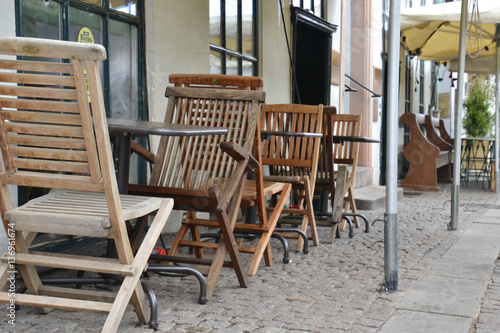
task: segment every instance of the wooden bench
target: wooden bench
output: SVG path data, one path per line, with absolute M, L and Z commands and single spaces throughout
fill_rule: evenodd
M 410 141 L 403 151 L 403 155 L 409 164 L 409 169 L 407 175 L 401 182 L 400 186 L 404 188 L 425 191 L 439 191 L 438 182 L 443 183 L 452 183 L 453 141 L 447 133 L 442 120 L 427 115 L 410 113 L 405 113 L 400 117 L 400 121 L 408 126 L 410 131 Z M 424 129 L 425 133 L 421 131 Z

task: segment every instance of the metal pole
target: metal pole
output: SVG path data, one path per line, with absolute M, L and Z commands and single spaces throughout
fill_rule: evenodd
M 499 179 L 500 179 L 499 173 L 500 167 L 499 162 L 500 160 L 499 153 L 500 117 L 499 113 L 500 111 L 500 24 L 497 24 L 496 29 L 495 37 L 496 41 L 496 75 L 495 80 L 496 84 L 495 86 L 496 91 L 495 118 L 495 131 L 494 154 L 495 159 L 494 170 L 494 179 L 495 193 L 500 193 Z
M 457 99 L 457 103 L 455 111 L 455 125 L 454 148 L 453 184 L 452 196 L 451 221 L 449 227 L 450 230 L 457 230 L 459 218 L 459 201 L 460 183 L 461 149 L 462 114 L 463 101 L 464 83 L 465 53 L 467 24 L 467 14 L 468 0 L 462 0 L 460 27 L 459 52 L 458 62 Z
M 388 43 L 388 84 L 387 103 L 388 107 L 387 118 L 387 130 L 386 161 L 387 165 L 386 172 L 386 212 L 384 224 L 384 282 L 386 290 L 390 292 L 398 292 L 397 233 L 397 160 L 398 138 L 398 119 L 399 87 L 400 26 L 401 14 L 400 0 L 390 0 Z

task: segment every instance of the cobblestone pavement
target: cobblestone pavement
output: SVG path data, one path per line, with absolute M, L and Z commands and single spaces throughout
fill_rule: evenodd
M 309 254 L 291 253 L 292 264 L 281 263 L 283 249 L 277 240 L 271 241 L 275 263 L 272 267 L 261 266 L 257 274 L 249 278 L 249 288 L 240 288 L 233 270 L 224 268 L 212 298 L 205 306 L 197 304 L 199 286 L 193 277 L 175 277 L 153 276 L 145 281 L 154 290 L 158 298 L 159 312 L 159 332 L 249 332 L 253 333 L 312 332 L 376 332 L 394 313 L 397 303 L 404 297 L 406 292 L 456 241 L 475 216 L 479 216 L 489 208 L 497 208 L 498 195 L 480 188 L 462 188 L 460 196 L 460 218 L 459 231 L 446 231 L 450 213 L 450 187 L 443 187 L 441 192 L 435 193 L 405 192 L 404 196 L 398 203 L 398 241 L 399 293 L 380 292 L 380 288 L 384 275 L 383 222 L 377 219 L 383 219 L 385 208 L 363 212 L 371 221 L 377 220 L 371 227 L 370 234 L 356 228 L 354 238 L 348 238 L 346 232 L 332 244 L 327 244 L 329 229 L 319 228 L 321 244 L 315 247 L 311 246 Z M 16 314 L 16 326 L 9 325 L 5 315 L 0 324 L 0 332 L 46 333 L 67 332 L 93 332 L 100 331 L 106 315 L 87 313 L 78 313 L 55 310 L 46 315 L 40 315 L 31 307 L 22 307 Z M 500 331 L 500 266 L 493 270 L 477 319 L 470 332 L 488 333 Z M 129 305 L 120 326 L 120 332 L 153 332 L 145 325 L 138 325 L 133 309 Z M 245 262 L 250 258 L 243 255 Z

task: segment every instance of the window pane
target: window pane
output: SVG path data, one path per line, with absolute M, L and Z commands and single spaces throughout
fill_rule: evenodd
M 213 51 L 211 51 L 210 54 L 210 73 L 213 74 L 224 74 L 222 73 L 221 58 L 221 53 Z
M 243 68 L 243 72 L 242 75 L 247 76 L 252 76 L 253 74 L 253 63 L 248 61 L 242 61 Z
M 95 5 L 101 6 L 102 4 L 101 0 L 81 0 L 79 1 Z
M 311 5 L 311 0 L 304 0 L 303 3 L 303 9 L 308 10 L 312 10 Z
M 240 73 L 238 71 L 238 59 L 234 57 L 229 56 L 227 57 L 226 58 L 226 74 L 231 75 L 240 75 Z
M 109 0 L 109 7 L 118 11 L 128 14 L 133 15 L 137 15 L 136 10 L 137 0 Z
M 215 45 L 221 46 L 220 31 L 220 21 L 221 17 L 220 6 L 220 0 L 210 0 L 209 14 L 210 22 L 210 43 L 214 44 Z
M 90 30 L 93 40 L 94 44 L 102 44 L 101 40 L 102 30 L 101 16 L 87 12 L 77 9 L 73 7 L 70 7 L 69 12 L 69 41 L 78 41 L 80 32 L 82 28 L 87 28 Z
M 314 0 L 314 11 L 315 15 L 321 17 L 321 6 L 322 0 Z
M 227 0 L 226 3 L 226 48 L 231 50 L 238 51 L 238 31 L 237 0 Z
M 50 1 L 46 2 L 42 1 L 21 0 L 22 24 L 22 36 L 25 37 L 46 38 L 51 39 L 60 39 L 60 21 L 59 17 L 60 9 L 60 4 L 54 1 Z
M 296 7 L 301 7 L 301 0 L 293 0 L 293 6 Z
M 116 118 L 133 119 L 139 119 L 138 63 L 137 36 L 137 30 L 136 26 L 110 19 L 109 43 L 108 56 L 109 60 L 110 100 L 110 117 Z
M 243 41 L 242 40 L 243 49 L 240 51 L 245 54 L 252 55 L 253 57 L 253 0 L 242 0 L 242 21 L 243 19 L 242 26 L 242 35 Z

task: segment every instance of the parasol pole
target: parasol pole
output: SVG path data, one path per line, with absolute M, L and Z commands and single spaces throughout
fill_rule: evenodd
M 453 181 L 452 199 L 451 220 L 449 227 L 450 230 L 457 230 L 459 218 L 459 197 L 460 187 L 461 145 L 462 115 L 463 102 L 464 84 L 465 55 L 466 47 L 467 15 L 468 0 L 462 0 L 460 27 L 459 52 L 458 63 L 458 70 L 457 91 L 458 97 L 455 112 L 455 126 L 454 149 Z
M 495 101 L 496 99 L 495 108 L 495 131 L 494 154 L 495 161 L 494 168 L 494 179 L 495 193 L 500 193 L 499 178 L 500 163 L 499 152 L 500 118 L 499 114 L 500 110 L 500 24 L 496 24 L 496 29 L 495 37 L 496 43 L 496 63 L 495 88 L 496 94 Z
M 390 0 L 388 43 L 388 72 L 387 105 L 388 109 L 387 116 L 387 130 L 386 161 L 387 165 L 386 172 L 386 213 L 384 221 L 384 285 L 386 290 L 390 292 L 398 292 L 398 286 L 397 238 L 397 164 L 398 130 L 399 68 L 400 36 L 401 11 L 400 6 L 401 0 Z

